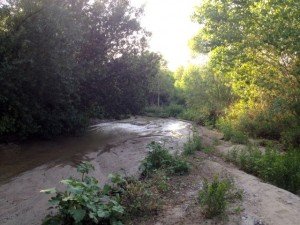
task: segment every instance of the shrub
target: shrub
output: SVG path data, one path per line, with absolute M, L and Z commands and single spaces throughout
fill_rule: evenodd
M 233 128 L 233 127 L 229 122 L 222 119 L 218 121 L 218 128 L 223 132 L 224 136 L 224 140 L 228 141 L 232 141 L 233 143 L 244 144 L 248 143 L 248 139 L 246 135 L 242 132 L 238 130 Z
M 230 182 L 226 180 L 219 180 L 216 176 L 213 181 L 210 183 L 206 180 L 204 182 L 203 189 L 199 191 L 199 200 L 200 204 L 203 208 L 204 212 L 204 215 L 208 218 L 212 218 L 216 216 L 224 214 L 227 204 L 227 198 L 228 192 L 230 188 Z
M 188 172 L 189 170 L 189 164 L 184 160 L 178 156 L 174 156 L 169 153 L 168 149 L 167 149 L 158 143 L 156 142 L 152 142 L 147 146 L 149 150 L 150 150 L 147 156 L 143 161 L 140 167 L 141 172 L 143 177 L 148 177 L 152 175 L 153 173 L 159 169 L 162 169 L 166 171 L 168 175 L 173 174 L 183 174 Z
M 95 168 L 91 164 L 84 162 L 78 166 L 78 172 L 81 173 L 81 180 L 75 178 L 71 178 L 60 181 L 67 186 L 67 190 L 63 192 L 56 191 L 54 188 L 40 191 L 49 194 L 57 194 L 48 201 L 58 210 L 57 215 L 48 215 L 42 224 L 48 225 L 63 224 L 67 225 L 76 224 L 121 224 L 121 218 L 124 213 L 124 207 L 120 205 L 119 196 L 121 193 L 121 188 L 118 192 L 115 187 L 120 185 L 121 182 L 125 182 L 118 176 L 111 176 L 111 181 L 113 182 L 113 186 L 105 185 L 103 189 L 100 189 L 98 182 L 94 177 L 87 176 L 88 173 Z
M 183 154 L 186 155 L 191 155 L 195 153 L 195 151 L 200 150 L 201 150 L 202 146 L 201 142 L 201 138 L 200 137 L 194 129 L 192 138 L 189 137 L 188 143 L 187 141 L 184 145 L 184 147 Z
M 300 152 L 296 150 L 291 150 L 286 153 L 281 153 L 275 149 L 267 148 L 264 155 L 257 147 L 249 146 L 245 149 L 241 150 L 234 150 L 228 153 L 227 159 L 235 163 L 242 169 L 247 172 L 255 175 L 266 181 L 267 181 L 277 186 L 285 189 L 294 193 L 298 193 L 300 190 Z
M 156 186 L 149 182 L 140 181 L 135 179 L 128 179 L 125 186 L 125 191 L 121 198 L 121 204 L 125 206 L 126 216 L 129 219 L 133 217 L 139 216 L 150 215 L 157 212 L 161 205 L 160 202 L 160 194 Z
M 188 109 L 183 111 L 179 116 L 181 118 L 185 120 L 193 121 L 197 123 L 197 124 L 201 124 L 204 125 L 206 120 L 205 116 L 202 116 L 204 115 L 200 113 L 196 110 L 194 109 L 190 109 L 190 108 Z

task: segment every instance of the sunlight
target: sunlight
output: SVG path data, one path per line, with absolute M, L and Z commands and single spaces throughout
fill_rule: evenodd
M 202 0 L 173 1 L 175 0 L 130 0 L 134 6 L 140 6 L 145 4 L 145 14 L 141 21 L 143 26 L 149 31 L 152 32 L 152 37 L 150 41 L 150 46 L 151 50 L 160 52 L 168 62 L 168 66 L 171 70 L 175 70 L 181 65 L 185 66 L 191 63 L 196 64 L 204 64 L 207 60 L 207 55 L 200 55 L 194 58 L 191 51 L 188 46 L 188 41 L 195 35 L 199 28 L 199 24 L 193 23 L 191 20 L 191 16 L 194 10 L 194 6 L 200 4 Z

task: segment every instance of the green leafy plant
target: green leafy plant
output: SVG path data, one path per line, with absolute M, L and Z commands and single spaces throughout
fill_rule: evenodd
M 167 174 L 183 174 L 188 172 L 190 167 L 188 163 L 185 160 L 178 156 L 174 156 L 169 153 L 168 149 L 156 142 L 152 142 L 147 146 L 149 150 L 150 150 L 147 156 L 143 161 L 140 167 L 140 169 L 142 172 L 142 177 L 146 177 L 150 176 L 159 169 L 161 169 L 165 170 Z
M 194 154 L 198 149 L 198 151 L 202 149 L 201 139 L 200 137 L 194 129 L 193 132 L 192 139 L 190 136 L 188 142 L 185 143 L 184 146 L 183 154 L 186 155 L 190 155 Z
M 82 174 L 81 180 L 71 177 L 60 182 L 68 187 L 65 192 L 58 191 L 54 188 L 40 191 L 49 194 L 55 194 L 55 196 L 50 199 L 49 203 L 53 205 L 57 210 L 57 215 L 48 215 L 43 222 L 44 225 L 49 225 L 64 224 L 68 225 L 79 224 L 121 224 L 121 218 L 124 213 L 124 207 L 120 205 L 120 195 L 123 189 L 115 188 L 125 182 L 117 175 L 110 175 L 112 186 L 106 184 L 102 190 L 99 186 L 96 178 L 86 175 L 95 168 L 88 162 L 83 162 L 78 166 L 77 171 Z
M 237 199 L 241 199 L 242 197 L 241 191 L 236 189 L 232 180 L 228 179 L 221 180 L 216 175 L 211 183 L 206 180 L 204 181 L 203 188 L 204 189 L 200 190 L 198 195 L 200 204 L 202 206 L 204 215 L 208 218 L 212 218 L 216 216 L 220 216 L 224 214 L 226 210 L 228 203 L 236 200 Z

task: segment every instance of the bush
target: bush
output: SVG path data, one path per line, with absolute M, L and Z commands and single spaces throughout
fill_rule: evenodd
M 182 112 L 179 116 L 181 118 L 185 120 L 192 121 L 196 122 L 198 124 L 202 124 L 203 126 L 206 122 L 206 118 L 200 113 L 196 111 L 198 110 L 190 109 L 190 108 Z
M 184 146 L 183 154 L 186 155 L 191 155 L 195 153 L 195 151 L 200 150 L 201 150 L 202 147 L 201 140 L 200 136 L 197 133 L 197 131 L 193 131 L 193 135 L 191 140 L 190 136 L 188 142 L 185 143 Z
M 167 174 L 183 174 L 188 172 L 190 167 L 188 163 L 184 160 L 178 156 L 174 156 L 169 153 L 168 149 L 167 149 L 158 143 L 156 142 L 152 142 L 147 146 L 149 150 L 150 150 L 147 156 L 143 161 L 140 167 L 141 172 L 143 177 L 148 177 L 152 175 L 153 173 L 159 169 L 161 169 L 165 170 Z
M 129 219 L 133 217 L 149 215 L 154 214 L 160 209 L 161 203 L 160 193 L 158 187 L 150 181 L 141 181 L 134 179 L 130 179 L 126 182 L 124 194 L 121 197 L 121 204 L 125 206 L 126 217 Z
M 57 215 L 48 215 L 42 224 L 49 225 L 62 224 L 66 225 L 79 224 L 121 224 L 121 218 L 124 213 L 124 207 L 120 205 L 119 195 L 120 195 L 123 189 L 116 188 L 126 181 L 119 176 L 110 176 L 113 185 L 105 185 L 103 189 L 99 188 L 98 181 L 93 177 L 87 176 L 88 172 L 95 169 L 93 166 L 85 161 L 79 165 L 77 170 L 81 175 L 81 180 L 72 177 L 60 182 L 67 185 L 67 190 L 63 192 L 56 191 L 55 188 L 40 191 L 49 194 L 57 194 L 48 201 L 58 210 Z
M 267 181 L 281 188 L 285 189 L 294 193 L 298 193 L 300 190 L 300 152 L 296 150 L 291 150 L 286 153 L 281 153 L 274 149 L 269 148 L 268 147 L 264 155 L 257 147 L 251 146 L 246 147 L 248 148 L 238 151 L 239 150 L 234 150 L 228 153 L 227 158 L 228 160 L 232 161 L 236 164 L 242 169 L 247 172 L 255 175 L 266 181 Z
M 248 139 L 247 136 L 240 131 L 236 129 L 234 129 L 232 125 L 229 122 L 222 119 L 220 121 L 219 119 L 218 125 L 217 125 L 219 129 L 223 132 L 224 136 L 224 140 L 228 141 L 232 141 L 233 143 L 244 144 L 248 143 Z
M 216 176 L 213 181 L 210 183 L 206 180 L 204 182 L 203 189 L 199 191 L 199 200 L 200 204 L 203 208 L 204 212 L 204 214 L 207 218 L 211 218 L 224 214 L 227 204 L 228 204 L 227 199 L 228 193 L 231 186 L 229 181 L 225 180 L 219 180 Z

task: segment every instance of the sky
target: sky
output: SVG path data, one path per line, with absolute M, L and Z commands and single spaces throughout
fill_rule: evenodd
M 145 14 L 141 20 L 142 26 L 152 33 L 152 36 L 150 42 L 150 49 L 156 52 L 160 52 L 167 61 L 168 62 L 168 66 L 171 70 L 175 70 L 181 65 L 185 66 L 190 63 L 197 64 L 202 64 L 206 62 L 207 57 L 203 55 L 199 55 L 196 59 L 192 57 L 192 53 L 188 46 L 188 42 L 196 33 L 199 29 L 201 25 L 191 22 L 191 16 L 193 13 L 195 5 L 200 5 L 202 0 L 131 0 L 132 5 L 137 6 L 145 5 Z

